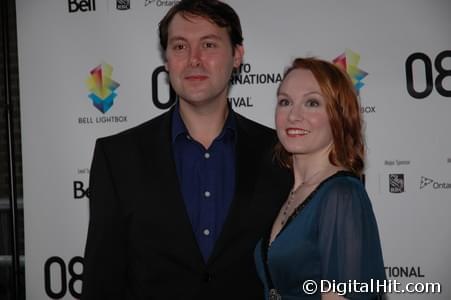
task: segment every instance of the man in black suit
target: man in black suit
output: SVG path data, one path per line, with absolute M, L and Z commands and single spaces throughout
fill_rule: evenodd
M 272 151 L 276 138 L 273 130 L 247 119 L 233 111 L 226 100 L 232 71 L 241 64 L 243 55 L 242 36 L 239 18 L 231 7 L 217 0 L 183 0 L 170 9 L 160 24 L 160 40 L 170 81 L 180 100 L 171 110 L 141 125 L 113 136 L 99 139 L 96 144 L 91 170 L 90 187 L 90 221 L 86 248 L 82 300 L 143 299 L 235 299 L 252 300 L 263 299 L 262 287 L 255 272 L 253 253 L 257 240 L 267 232 L 291 186 L 290 175 L 272 161 Z

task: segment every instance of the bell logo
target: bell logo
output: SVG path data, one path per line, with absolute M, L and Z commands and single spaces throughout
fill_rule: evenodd
M 89 198 L 89 187 L 85 188 L 84 185 L 84 183 L 80 181 L 74 181 L 73 184 L 73 197 L 74 199 L 78 199 Z
M 96 5 L 95 0 L 68 0 L 68 7 L 69 13 L 72 13 L 80 11 L 83 12 L 91 11 L 95 11 L 96 9 Z

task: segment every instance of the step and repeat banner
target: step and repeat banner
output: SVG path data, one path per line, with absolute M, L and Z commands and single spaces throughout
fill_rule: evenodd
M 382 2 L 369 0 L 316 1 L 304 0 L 228 0 L 240 16 L 244 32 L 245 58 L 239 74 L 232 78 L 229 99 L 235 111 L 274 128 L 275 93 L 285 68 L 297 56 L 315 56 L 342 64 L 352 77 L 359 91 L 368 151 L 365 181 L 377 217 L 382 243 L 387 279 L 399 281 L 403 286 L 413 283 L 417 293 L 390 293 L 387 299 L 451 299 L 451 138 L 451 0 L 395 0 Z M 173 104 L 174 98 L 170 93 L 157 38 L 157 26 L 164 13 L 178 1 L 146 0 L 16 0 L 17 17 L 22 130 L 25 232 L 26 291 L 28 300 L 80 298 L 83 255 L 88 223 L 89 174 L 94 145 L 96 138 L 116 133 L 141 123 L 164 112 Z

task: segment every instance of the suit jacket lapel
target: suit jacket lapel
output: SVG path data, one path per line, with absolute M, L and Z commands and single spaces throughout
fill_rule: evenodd
M 156 182 L 151 186 L 157 190 L 150 190 L 146 186 L 147 196 L 144 198 L 150 201 L 158 201 L 158 207 L 162 220 L 161 224 L 167 224 L 161 226 L 170 226 L 176 229 L 177 235 L 168 238 L 175 239 L 176 244 L 183 250 L 185 259 L 189 260 L 191 264 L 195 264 L 198 268 L 200 264 L 204 265 L 203 259 L 192 230 L 192 226 L 187 213 L 180 189 L 176 167 L 173 155 L 171 136 L 171 122 L 172 110 L 163 115 L 161 118 L 160 126 L 154 126 L 155 132 L 146 132 L 146 136 L 141 136 L 141 141 L 142 157 L 144 158 L 145 168 L 144 182 Z

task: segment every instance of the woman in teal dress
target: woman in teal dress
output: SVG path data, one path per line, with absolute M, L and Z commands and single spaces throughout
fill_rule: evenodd
M 256 267 L 264 286 L 266 299 L 288 300 L 307 299 L 378 299 L 384 292 L 382 287 L 386 282 L 381 248 L 377 225 L 370 200 L 360 179 L 364 165 L 364 147 L 361 118 L 358 100 L 352 83 L 347 74 L 338 67 L 328 62 L 313 58 L 297 58 L 287 71 L 277 93 L 277 104 L 275 120 L 279 143 L 276 147 L 275 156 L 286 167 L 292 170 L 294 177 L 294 184 L 270 231 L 257 245 L 255 252 Z

